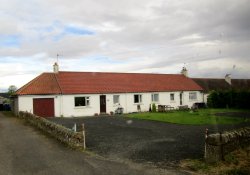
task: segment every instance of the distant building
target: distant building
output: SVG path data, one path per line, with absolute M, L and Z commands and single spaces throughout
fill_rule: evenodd
M 9 110 L 9 100 L 10 102 L 9 98 L 9 94 L 7 93 L 0 93 L 0 111 L 7 110 Z
M 226 74 L 225 79 L 207 78 L 193 78 L 191 79 L 197 83 L 197 84 L 203 88 L 204 92 L 204 101 L 206 104 L 207 100 L 208 93 L 214 90 L 216 91 L 220 91 L 235 90 L 243 90 L 250 91 L 250 79 L 231 79 L 230 75 Z

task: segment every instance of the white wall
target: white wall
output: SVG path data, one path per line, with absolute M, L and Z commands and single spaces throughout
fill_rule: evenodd
M 61 115 L 65 117 L 82 116 L 91 116 L 95 114 L 96 113 L 100 114 L 100 95 L 98 94 L 84 94 L 86 95 L 80 94 L 76 94 L 72 95 L 63 95 L 63 97 L 61 101 L 62 107 L 61 111 Z M 75 102 L 74 98 L 77 97 L 90 97 L 90 105 L 85 107 L 75 107 Z
M 63 95 L 42 95 L 38 96 L 34 95 L 30 96 L 19 96 L 18 99 L 19 111 L 27 111 L 33 113 L 33 98 L 54 98 L 55 114 L 57 117 L 61 116 L 65 117 L 82 116 L 93 116 L 95 113 L 100 114 L 100 95 L 106 95 L 106 113 L 114 112 L 118 106 L 124 107 L 124 113 L 137 112 L 137 105 L 140 105 L 142 111 L 149 111 L 150 104 L 154 103 L 157 105 L 169 105 L 176 108 L 180 105 L 180 91 L 175 92 L 160 92 L 140 93 L 135 93 L 101 94 L 85 94 Z M 187 105 L 190 107 L 196 102 L 203 102 L 203 94 L 198 91 L 193 91 L 197 93 L 197 100 L 189 100 L 189 91 L 185 91 L 183 94 L 183 105 Z M 90 105 L 85 107 L 75 107 L 75 100 L 74 102 L 75 97 L 82 97 L 81 96 L 90 97 Z M 138 104 L 134 104 L 134 94 L 142 94 L 142 102 Z M 159 95 L 159 102 L 151 102 L 151 94 L 158 93 Z M 120 105 L 113 103 L 113 95 L 120 95 Z M 175 100 L 170 102 L 170 94 L 175 93 Z
M 180 92 L 152 92 L 152 93 L 134 93 L 118 94 L 116 95 L 120 95 L 120 105 L 124 108 L 124 112 L 126 113 L 135 112 L 137 111 L 137 105 L 140 105 L 141 109 L 141 111 L 149 111 L 150 104 L 154 103 L 157 105 L 169 105 L 175 108 L 179 108 L 177 107 L 180 106 Z M 197 92 L 197 99 L 195 100 L 189 100 L 189 92 L 183 92 L 183 101 L 182 99 L 183 104 L 181 105 L 187 105 L 190 107 L 196 102 L 203 102 L 203 94 L 198 91 L 194 91 Z M 113 101 L 113 94 L 111 95 L 106 95 L 109 99 L 107 107 L 109 110 L 106 111 L 113 111 L 118 107 L 112 103 Z M 142 96 L 142 102 L 138 104 L 134 104 L 134 94 L 141 94 Z M 159 101 L 157 102 L 152 102 L 151 99 L 151 94 L 155 94 L 154 93 L 159 94 Z M 174 95 L 176 100 L 172 101 L 170 99 L 170 94 L 172 93 L 176 94 Z
M 179 108 L 177 107 L 180 106 L 180 92 L 155 92 L 155 93 L 159 94 L 159 102 L 152 102 L 151 99 L 151 95 L 154 92 L 150 93 L 127 93 L 105 94 L 88 94 L 84 95 L 82 94 L 68 95 L 64 95 L 62 104 L 63 108 L 62 112 L 64 117 L 73 116 L 91 116 L 95 114 L 95 113 L 99 114 L 100 112 L 100 95 L 106 95 L 106 112 L 108 113 L 113 112 L 120 106 L 124 108 L 124 113 L 137 112 L 137 104 L 134 103 L 134 95 L 137 94 L 141 94 L 142 96 L 142 103 L 139 103 L 140 107 L 141 107 L 141 111 L 149 111 L 149 108 L 150 104 L 154 103 L 157 105 L 169 105 L 175 108 Z M 183 92 L 183 105 L 187 105 L 190 107 L 196 102 L 203 102 L 203 94 L 198 91 L 194 91 L 197 92 L 197 100 L 189 100 L 189 92 Z M 75 107 L 74 104 L 74 97 L 78 97 L 81 96 L 89 96 L 90 98 L 90 106 L 84 107 Z M 120 96 L 119 101 L 120 99 L 120 104 L 114 104 L 113 101 L 113 95 L 118 95 Z M 170 94 L 172 93 L 176 94 L 175 95 L 175 101 L 170 101 Z
M 59 95 L 21 95 L 23 96 L 18 96 L 18 103 L 17 101 L 18 106 L 18 110 L 21 111 L 26 111 L 32 113 L 33 113 L 33 99 L 36 98 L 54 98 L 55 115 L 56 116 L 60 116 L 60 102 L 61 96 Z
M 204 93 L 204 103 L 208 104 L 207 103 L 207 99 L 209 94 L 208 93 Z

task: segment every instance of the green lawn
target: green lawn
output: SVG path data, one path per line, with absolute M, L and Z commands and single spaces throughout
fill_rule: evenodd
M 180 124 L 200 125 L 205 124 L 236 124 L 244 122 L 250 122 L 249 118 L 246 119 L 238 117 L 219 116 L 215 116 L 215 113 L 226 112 L 245 112 L 241 110 L 221 109 L 201 109 L 196 112 L 188 111 L 174 111 L 163 113 L 136 113 L 128 114 L 127 116 L 131 118 L 143 119 L 150 120 L 165 122 Z

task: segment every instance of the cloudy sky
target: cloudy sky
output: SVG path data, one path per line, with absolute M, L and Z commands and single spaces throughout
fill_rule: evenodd
M 117 72 L 177 73 L 179 73 L 185 63 L 191 77 L 211 77 L 222 78 L 229 72 L 233 78 L 250 78 L 250 0 L 204 0 L 200 1 L 194 0 L 71 0 L 0 0 L 0 91 L 4 91 L 12 84 L 20 87 L 43 72 L 51 72 L 53 63 L 57 60 L 57 54 L 59 54 L 59 63 L 61 71 L 94 71 Z

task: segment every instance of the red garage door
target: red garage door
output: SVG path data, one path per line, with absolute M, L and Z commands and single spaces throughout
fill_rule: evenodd
M 54 98 L 36 98 L 34 99 L 33 100 L 33 111 L 35 115 L 43 117 L 54 117 Z

